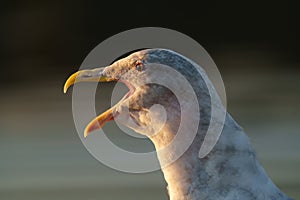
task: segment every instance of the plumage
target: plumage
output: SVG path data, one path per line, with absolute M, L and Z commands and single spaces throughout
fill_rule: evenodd
M 165 49 L 147 49 L 132 54 L 106 67 L 80 71 L 71 76 L 66 83 L 64 89 L 65 93 L 69 86 L 77 82 L 92 81 L 122 81 L 127 85 L 130 91 L 122 100 L 113 107 L 93 120 L 87 127 L 85 131 L 85 137 L 94 130 L 100 128 L 107 122 L 114 119 L 118 119 L 127 126 L 139 133 L 148 136 L 157 150 L 164 148 L 173 140 L 177 132 L 181 119 L 187 120 L 189 124 L 197 123 L 198 129 L 196 135 L 188 149 L 174 162 L 165 166 L 164 162 L 172 157 L 177 150 L 177 146 L 168 149 L 168 151 L 158 152 L 158 158 L 162 166 L 164 177 L 168 185 L 168 192 L 171 200 L 216 200 L 220 199 L 233 200 L 237 199 L 250 200 L 256 199 L 277 200 L 285 200 L 289 199 L 270 179 L 259 162 L 246 134 L 219 102 L 212 101 L 208 88 L 212 89 L 213 95 L 218 96 L 211 83 L 206 81 L 207 77 L 203 69 L 187 58 L 173 51 Z M 152 78 L 154 74 L 162 77 L 166 76 L 163 69 L 157 73 L 153 72 L 152 64 L 160 64 L 169 66 L 184 76 L 190 83 L 196 95 L 200 110 L 200 119 L 191 118 L 191 113 L 180 109 L 181 105 L 176 96 L 169 88 L 155 83 L 142 84 Z M 222 123 L 222 119 L 217 116 L 211 119 L 211 109 L 212 104 L 221 111 L 226 112 L 224 126 L 220 138 L 210 153 L 203 158 L 199 158 L 199 151 L 206 134 L 210 120 L 216 124 Z M 160 118 L 160 114 L 149 110 L 155 104 L 163 106 L 167 115 L 164 124 Z M 185 97 L 184 108 L 192 110 L 188 91 L 182 91 Z M 129 112 L 129 116 L 123 111 L 125 107 Z M 198 72 L 200 67 L 202 77 Z M 192 136 L 186 134 L 187 138 Z

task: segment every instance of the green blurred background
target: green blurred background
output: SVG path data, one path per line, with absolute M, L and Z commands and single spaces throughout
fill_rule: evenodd
M 82 145 L 73 124 L 71 91 L 66 96 L 62 92 L 62 87 L 66 79 L 72 72 L 76 71 L 87 54 L 104 39 L 127 29 L 145 26 L 159 26 L 174 29 L 184 33 L 197 40 L 210 54 L 218 66 L 223 78 L 227 93 L 228 110 L 247 132 L 263 165 L 276 184 L 285 192 L 296 199 L 300 197 L 300 144 L 300 122 L 299 16 L 297 6 L 288 1 L 278 3 L 272 2 L 231 3 L 227 2 L 199 2 L 195 5 L 172 2 L 141 1 L 133 3 L 78 1 L 23 1 L 15 2 L 5 1 L 1 3 L 0 21 L 1 29 L 0 36 L 1 70 L 0 89 L 1 93 L 0 104 L 0 199 L 10 200 L 61 199 L 167 199 L 166 186 L 160 171 L 146 174 L 127 174 L 110 169 L 93 158 Z M 97 102 L 100 112 L 108 108 L 110 103 L 110 96 L 113 85 L 105 85 L 97 97 Z M 129 139 L 116 136 L 119 129 L 111 122 L 107 127 L 115 141 L 123 146 L 132 145 Z

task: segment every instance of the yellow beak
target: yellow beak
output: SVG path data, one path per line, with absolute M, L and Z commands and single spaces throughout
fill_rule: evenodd
M 106 82 L 117 81 L 117 79 L 116 79 L 102 75 L 101 70 L 102 72 L 104 68 L 95 68 L 97 69 L 89 70 L 82 70 L 75 73 L 70 76 L 65 83 L 63 91 L 66 93 L 69 87 L 76 83 L 81 82 Z
M 80 72 L 81 71 L 79 71 L 75 73 L 70 76 L 65 83 L 64 87 L 63 92 L 66 93 L 69 87 L 73 85 L 76 81 L 76 79 L 78 75 Z
M 116 79 L 102 75 L 103 68 L 96 68 L 98 69 L 90 70 L 82 70 L 75 73 L 70 76 L 65 83 L 63 90 L 65 94 L 66 93 L 69 87 L 76 83 L 81 82 L 106 82 L 117 81 Z M 113 109 L 111 108 L 94 119 L 87 125 L 84 131 L 84 137 L 86 137 L 93 131 L 101 128 L 108 122 L 114 119 L 113 113 Z

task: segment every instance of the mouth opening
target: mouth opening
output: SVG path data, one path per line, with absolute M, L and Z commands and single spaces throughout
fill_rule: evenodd
M 121 114 L 116 110 L 115 109 L 115 105 L 92 120 L 86 127 L 84 131 L 84 137 L 86 137 L 92 132 L 103 127 L 106 123 L 113 120 Z M 117 80 L 119 81 L 126 85 L 126 86 L 129 90 L 125 95 L 119 102 L 119 103 L 127 99 L 135 92 L 135 88 L 132 84 L 125 80 Z
M 121 82 L 125 84 L 129 90 L 127 94 L 126 93 L 123 99 L 124 100 L 131 96 L 135 91 L 136 89 L 131 83 L 125 80 L 118 80 Z

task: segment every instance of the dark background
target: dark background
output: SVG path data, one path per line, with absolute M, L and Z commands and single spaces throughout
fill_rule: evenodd
M 13 80 L 29 82 L 31 76 L 46 71 L 48 75 L 57 74 L 64 74 L 76 69 L 91 49 L 108 37 L 128 29 L 146 26 L 156 26 L 170 28 L 185 33 L 196 40 L 210 53 L 217 63 L 221 70 L 225 66 L 218 62 L 218 55 L 223 51 L 233 46 L 237 46 L 242 50 L 252 50 L 274 55 L 277 59 L 292 63 L 299 63 L 299 17 L 298 6 L 291 1 L 271 2 L 264 1 L 256 2 L 201 1 L 195 4 L 172 1 L 168 2 L 140 1 L 136 3 L 100 1 L 96 2 L 86 1 L 20 1 L 16 3 L 1 3 L 1 62 L 2 70 L 5 70 L 5 76 L 1 76 L 2 88 L 6 81 Z
M 165 27 L 179 31 L 195 39 L 207 50 L 218 66 L 223 78 L 228 98 L 228 110 L 246 130 L 264 166 L 277 185 L 290 195 L 299 198 L 300 175 L 299 140 L 300 101 L 299 38 L 299 6 L 291 1 L 260 1 L 256 2 L 200 1 L 196 4 L 181 1 L 157 2 L 147 0 L 137 2 L 93 1 L 29 1 L 1 2 L 0 13 L 0 64 L 1 68 L 0 89 L 1 93 L 0 106 L 0 157 L 0 195 L 1 199 L 103 199 L 167 199 L 164 181 L 160 172 L 140 175 L 126 174 L 109 169 L 91 157 L 84 148 L 78 137 L 72 120 L 71 92 L 63 96 L 62 87 L 67 77 L 79 68 L 82 61 L 92 49 L 105 39 L 120 32 L 133 28 L 149 26 Z M 99 102 L 105 110 L 109 104 L 110 97 L 104 94 Z M 112 124 L 107 127 L 116 131 Z M 111 86 L 103 92 L 109 93 Z

